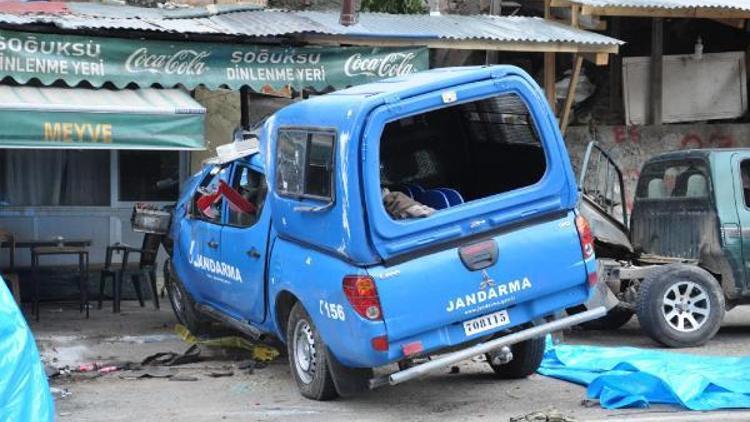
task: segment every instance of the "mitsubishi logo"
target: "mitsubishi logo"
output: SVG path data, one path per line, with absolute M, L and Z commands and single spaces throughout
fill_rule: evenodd
M 494 280 L 490 277 L 486 270 L 482 270 L 482 275 L 483 279 L 481 283 L 479 288 L 480 290 L 484 290 L 490 287 L 494 287 L 496 284 Z

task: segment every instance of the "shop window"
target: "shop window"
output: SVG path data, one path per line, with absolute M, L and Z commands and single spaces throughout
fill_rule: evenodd
M 110 151 L 50 150 L 30 150 L 0 149 L 0 205 L 5 206 L 110 206 Z
M 281 130 L 279 134 L 277 152 L 277 180 L 278 192 L 284 196 L 330 200 L 332 196 L 333 153 L 334 135 L 330 133 L 299 130 Z
M 173 151 L 118 151 L 119 182 L 119 201 L 176 201 L 179 193 L 179 152 Z

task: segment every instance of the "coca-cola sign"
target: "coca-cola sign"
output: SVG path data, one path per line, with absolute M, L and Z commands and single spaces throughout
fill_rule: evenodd
M 31 33 L 0 29 L 0 78 L 10 77 L 23 84 L 36 78 L 47 86 L 63 80 L 74 86 L 85 80 L 96 88 L 110 83 L 120 88 L 133 84 L 142 87 L 156 85 L 166 88 L 179 86 L 189 90 L 202 86 L 210 89 L 247 87 L 274 95 L 292 95 L 307 90 L 319 92 L 340 89 L 381 79 L 426 70 L 428 66 L 428 51 L 425 47 L 402 48 L 296 46 L 241 43 L 119 39 L 112 37 L 97 37 L 74 35 Z
M 411 52 L 407 53 L 397 53 L 391 53 L 384 56 L 363 57 L 363 54 L 357 53 L 350 56 L 345 62 L 344 71 L 345 75 L 351 77 L 364 75 L 381 78 L 400 76 L 416 72 L 415 67 L 413 62 L 417 55 Z
M 145 72 L 156 73 L 162 73 L 180 75 L 202 75 L 208 68 L 205 61 L 210 55 L 208 51 L 198 51 L 190 49 L 184 49 L 168 54 L 158 54 L 150 53 L 148 49 L 144 47 L 136 50 L 125 60 L 125 67 L 128 72 L 135 73 Z

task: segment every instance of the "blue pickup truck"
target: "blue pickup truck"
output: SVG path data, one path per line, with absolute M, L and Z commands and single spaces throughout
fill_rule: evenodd
M 567 153 L 553 115 L 536 83 L 522 70 L 509 66 L 438 69 L 359 86 L 295 103 L 273 114 L 238 141 L 219 150 L 219 156 L 189 180 L 173 213 L 170 235 L 173 244 L 167 291 L 178 319 L 199 335 L 216 320 L 254 337 L 275 336 L 287 345 L 292 373 L 303 396 L 322 401 L 410 379 L 482 354 L 499 378 L 525 377 L 537 370 L 544 350 L 544 335 L 606 314 L 606 288 L 598 284 L 592 237 L 587 221 L 576 213 L 577 189 Z M 589 309 L 568 317 L 560 311 L 585 303 Z

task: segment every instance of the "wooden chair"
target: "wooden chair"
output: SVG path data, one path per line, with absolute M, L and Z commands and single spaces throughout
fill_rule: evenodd
M 21 307 L 20 281 L 18 276 L 15 272 L 15 236 L 11 233 L 0 228 L 0 244 L 6 243 L 9 250 L 9 265 L 8 269 L 1 272 L 2 278 L 6 280 L 10 285 L 10 289 L 17 304 Z
M 102 309 L 105 283 L 108 278 L 112 279 L 113 312 L 119 313 L 122 293 L 122 284 L 125 279 L 131 279 L 141 308 L 144 304 L 141 288 L 141 281 L 145 281 L 150 290 L 153 303 L 156 309 L 160 308 L 156 286 L 156 258 L 160 244 L 160 235 L 145 234 L 141 249 L 121 244 L 112 245 L 107 248 L 104 269 L 101 271 L 99 289 L 98 309 Z M 123 253 L 123 258 L 120 264 L 112 262 L 113 253 Z M 130 258 L 132 254 L 139 254 L 139 261 L 137 265 L 132 265 Z

